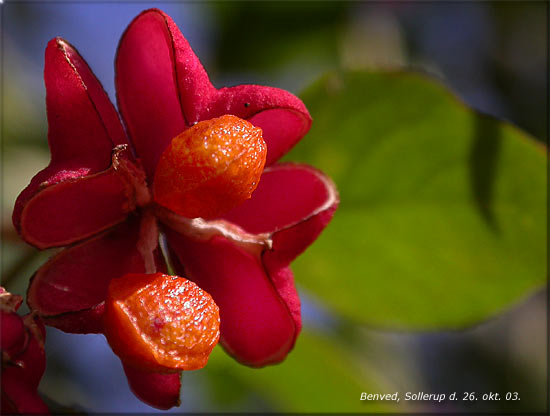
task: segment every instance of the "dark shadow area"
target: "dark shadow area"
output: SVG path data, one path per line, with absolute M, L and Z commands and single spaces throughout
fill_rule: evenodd
M 478 113 L 474 113 L 474 135 L 470 151 L 469 162 L 470 181 L 473 195 L 476 204 L 482 217 L 489 227 L 495 232 L 499 232 L 499 227 L 494 214 L 493 207 L 494 187 L 498 166 L 497 166 L 500 153 L 502 138 L 500 134 L 500 126 L 489 116 Z

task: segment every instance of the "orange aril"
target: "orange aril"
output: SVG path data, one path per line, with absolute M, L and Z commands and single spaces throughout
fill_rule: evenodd
M 210 219 L 221 215 L 248 199 L 257 186 L 265 164 L 267 149 L 262 136 L 262 130 L 248 122 L 232 115 L 225 115 L 217 118 L 200 122 L 175 137 L 160 157 L 156 170 L 153 184 L 154 198 L 157 203 L 180 215 L 191 218 L 199 217 Z
M 111 281 L 105 307 L 104 324 L 106 337 L 113 350 L 124 363 L 146 370 L 164 372 L 199 369 L 205 366 L 212 350 L 219 340 L 219 309 L 209 294 L 185 278 L 157 273 L 155 274 L 129 274 Z

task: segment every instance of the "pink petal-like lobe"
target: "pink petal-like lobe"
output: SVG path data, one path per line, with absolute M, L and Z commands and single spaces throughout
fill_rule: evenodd
M 19 364 L 20 368 L 24 370 L 19 376 L 27 383 L 29 387 L 36 389 L 45 371 L 46 361 L 44 346 L 45 338 L 45 328 L 43 323 L 38 317 L 28 314 L 23 317 L 27 339 L 24 349 L 18 354 L 10 358 L 16 360 Z
M 11 355 L 15 354 L 23 348 L 25 343 L 27 340 L 22 319 L 16 314 L 0 310 L 0 346 L 1 350 Z
M 65 163 L 79 161 L 82 165 L 96 171 L 102 170 L 109 166 L 111 150 L 117 145 L 128 143 L 115 110 L 99 82 L 86 63 L 74 48 L 61 38 L 55 38 L 50 41 L 46 49 L 44 74 L 46 90 L 46 104 L 49 128 L 48 137 L 53 162 Z
M 273 261 L 277 260 L 283 267 L 287 265 L 309 245 L 314 241 L 331 219 L 339 203 L 339 196 L 333 183 L 325 174 L 307 165 L 290 163 L 284 163 L 271 166 L 265 169 L 258 186 L 251 198 L 225 215 L 223 219 L 238 225 L 248 232 L 253 234 L 266 233 L 271 234 L 273 242 L 272 250 L 266 251 L 263 255 Z
M 231 88 L 223 88 L 217 91 L 217 96 L 207 114 L 201 114 L 201 119 L 213 118 L 225 114 L 232 114 L 247 120 L 256 126 L 262 128 L 262 135 L 267 147 L 266 167 L 275 162 L 287 152 L 309 131 L 312 121 L 308 111 L 302 101 L 287 91 L 276 88 L 253 85 L 242 85 Z
M 116 84 L 120 111 L 127 125 L 130 136 L 144 164 L 148 176 L 152 179 L 159 157 L 172 139 L 186 128 L 198 122 L 228 114 L 235 115 L 261 127 L 268 150 L 267 163 L 273 163 L 285 153 L 306 134 L 311 124 L 311 117 L 301 100 L 287 91 L 275 88 L 252 85 L 244 85 L 228 88 L 214 89 L 201 63 L 171 18 L 158 9 L 152 9 L 143 12 L 131 22 L 121 40 L 116 59 Z
M 220 308 L 221 326 L 221 342 L 225 349 L 241 362 L 253 366 L 260 366 L 281 361 L 292 348 L 301 327 L 300 304 L 289 263 L 314 241 L 331 219 L 339 201 L 337 192 L 332 181 L 321 172 L 306 165 L 290 164 L 276 164 L 265 170 L 258 187 L 250 199 L 224 216 L 223 220 L 239 226 L 245 239 L 255 234 L 260 242 L 262 235 L 270 239 L 271 245 L 258 251 L 248 250 L 239 241 L 220 234 L 212 236 L 194 235 L 182 229 L 177 232 L 169 228 L 164 229 L 172 252 L 171 257 L 176 270 L 192 280 L 211 294 Z
M 20 221 L 20 232 L 25 241 L 41 249 L 57 246 L 63 246 L 86 238 L 112 226 L 124 220 L 135 207 L 132 186 L 112 167 L 102 172 L 73 179 L 66 179 L 44 189 L 28 200 L 21 214 Z
M 17 230 L 21 229 L 21 215 L 28 201 L 40 191 L 61 181 L 78 178 L 107 170 L 111 162 L 111 152 L 116 145 L 128 143 L 117 113 L 106 94 L 86 63 L 74 48 L 61 38 L 55 38 L 49 42 L 46 50 L 44 74 L 46 89 L 46 103 L 49 128 L 48 138 L 51 154 L 51 161 L 48 167 L 37 174 L 19 196 L 14 207 L 13 222 Z
M 282 361 L 292 348 L 301 326 L 298 318 L 291 312 L 296 312 L 297 304 L 299 312 L 299 300 L 292 279 L 292 275 L 282 276 L 288 278 L 284 293 L 278 292 L 262 264 L 258 258 L 220 236 L 216 236 L 206 241 L 195 240 L 167 229 L 166 233 L 172 252 L 173 263 L 178 273 L 192 280 L 211 295 L 220 309 L 221 327 L 221 343 L 227 351 L 239 361 L 248 365 L 258 367 Z M 293 306 L 293 311 L 289 310 L 289 304 Z
M 172 407 L 180 405 L 181 373 L 163 374 L 159 373 L 149 372 L 127 365 L 123 363 L 123 367 L 128 380 L 129 385 L 134 394 L 141 400 L 149 405 L 159 409 L 166 410 Z
M 114 278 L 130 273 L 145 273 L 146 269 L 144 258 L 139 249 L 140 227 L 138 219 L 132 217 L 111 230 L 75 246 L 65 249 L 51 259 L 37 271 L 31 282 L 27 295 L 27 301 L 32 310 L 36 311 L 48 324 L 68 332 L 81 333 L 102 332 L 103 327 L 102 320 L 103 310 L 109 282 Z M 154 252 L 157 267 L 162 271 L 165 267 L 158 248 Z
M 25 382 L 24 375 L 24 370 L 19 367 L 8 367 L 2 370 L 1 380 L 2 392 L 2 414 L 49 414 L 49 410 L 37 393 L 36 388 Z
M 169 17 L 157 10 L 144 11 L 132 21 L 121 38 L 116 57 L 116 83 L 118 105 L 127 127 L 129 135 L 143 164 L 148 177 L 152 179 L 158 159 L 173 138 L 184 130 L 186 126 L 179 95 L 172 34 L 168 26 Z
M 0 317 L 2 361 L 2 372 L 1 383 L 2 403 L 1 414 L 35 414 L 48 413 L 48 410 L 36 391 L 45 369 L 45 356 L 44 347 L 45 331 L 43 323 L 34 315 L 19 316 L 15 311 L 19 305 L 10 301 L 19 296 L 9 294 L 2 289 L 0 301 L 1 306 Z

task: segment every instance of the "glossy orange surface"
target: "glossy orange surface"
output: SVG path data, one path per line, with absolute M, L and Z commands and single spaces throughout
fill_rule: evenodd
M 219 309 L 209 294 L 185 278 L 157 273 L 155 274 L 129 274 L 113 280 L 110 284 L 106 302 L 104 320 L 106 337 L 113 350 L 125 363 L 147 370 L 165 372 L 200 369 L 206 365 L 209 355 L 219 339 Z
M 248 122 L 232 115 L 225 115 L 218 118 L 199 122 L 173 139 L 171 143 L 161 156 L 156 169 L 153 186 L 155 202 L 180 215 L 191 218 L 199 217 L 210 219 L 221 215 L 248 199 L 257 186 L 265 164 L 267 148 L 262 137 L 262 130 Z

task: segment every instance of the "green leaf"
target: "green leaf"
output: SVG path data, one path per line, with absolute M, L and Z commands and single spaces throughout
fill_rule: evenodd
M 310 413 L 325 412 L 380 412 L 398 408 L 394 402 L 360 401 L 361 392 L 376 393 L 395 393 L 391 390 L 374 381 L 377 377 L 366 368 L 361 368 L 360 361 L 347 349 L 324 336 L 304 331 L 298 338 L 296 346 L 283 363 L 258 369 L 249 368 L 238 363 L 227 355 L 221 348 L 216 348 L 210 358 L 207 369 L 210 378 L 215 382 L 219 379 L 230 380 L 232 394 L 239 396 L 245 392 L 257 395 L 265 401 L 262 408 L 251 407 L 250 411 L 265 411 L 284 412 L 306 412 Z
M 353 72 L 326 76 L 308 89 L 302 96 L 314 119 L 311 131 L 287 158 L 309 163 L 325 171 L 334 179 L 341 194 L 341 203 L 333 221 L 314 245 L 293 264 L 297 280 L 342 315 L 374 326 L 411 329 L 429 329 L 464 326 L 496 314 L 542 285 L 546 277 L 546 150 L 515 127 L 469 109 L 440 84 L 418 74 Z

